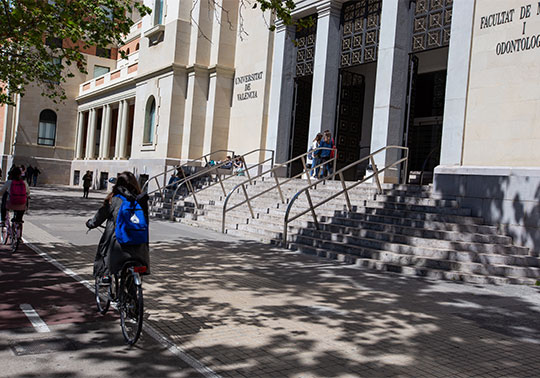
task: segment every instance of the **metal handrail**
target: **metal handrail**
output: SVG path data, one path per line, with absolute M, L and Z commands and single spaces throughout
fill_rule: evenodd
M 166 169 L 162 172 L 149 178 L 145 183 L 142 188 L 143 193 L 148 187 L 150 182 L 153 180 L 156 182 L 158 189 L 152 191 L 148 193 L 149 195 L 159 191 L 163 197 L 163 189 L 167 188 L 169 185 L 165 183 L 166 182 L 167 174 L 171 172 L 171 171 L 175 171 L 181 168 L 191 166 L 190 164 L 200 162 L 204 159 L 205 163 L 208 163 L 208 158 L 213 155 L 220 153 L 227 153 L 234 157 L 235 152 L 231 150 L 216 150 L 195 159 L 189 159 L 186 163 L 174 165 L 170 169 L 164 168 Z M 163 176 L 164 182 L 162 187 L 161 187 L 158 179 L 159 177 Z
M 196 194 L 213 186 L 219 183 L 225 196 L 227 193 L 222 182 L 236 176 L 234 172 L 234 160 L 240 160 L 242 164 L 241 167 L 248 177 L 248 182 L 251 183 L 252 179 L 249 171 L 254 168 L 258 168 L 269 162 L 272 168 L 274 165 L 274 151 L 269 149 L 255 149 L 242 155 L 236 156 L 229 162 L 224 162 L 211 166 L 206 169 L 189 176 L 185 176 L 185 172 L 182 170 L 183 179 L 167 186 L 172 186 L 177 185 L 171 200 L 171 209 L 170 220 L 174 220 L 174 209 L 177 203 L 176 196 L 179 189 L 185 184 L 191 193 L 197 210 L 199 207 Z M 191 181 L 196 178 L 208 175 L 212 175 L 214 171 L 216 174 L 217 181 L 210 184 L 201 189 L 196 191 Z M 245 158 L 249 155 L 263 152 L 271 152 L 271 157 L 249 167 L 245 162 Z M 233 174 L 227 176 L 222 179 L 218 169 L 224 169 L 222 167 L 230 163 L 233 165 L 230 168 Z
M 311 181 L 309 171 L 312 170 L 323 167 L 331 162 L 333 163 L 332 178 L 335 178 L 337 155 L 337 149 L 326 147 L 319 147 L 282 163 L 274 165 L 274 167 L 254 177 L 235 186 L 228 194 L 224 202 L 222 213 L 222 233 L 225 233 L 226 213 L 246 203 L 247 203 L 252 218 L 256 218 L 255 217 L 250 201 L 276 188 L 278 190 L 282 203 L 285 203 L 285 199 L 282 192 L 281 187 L 283 185 L 307 172 L 307 180 L 310 185 Z M 274 177 L 276 184 L 265 190 L 254 195 L 250 198 L 246 189 L 246 184 L 257 178 L 268 175 Z M 289 164 L 300 159 L 304 168 L 302 172 L 291 177 L 280 183 L 275 173 L 276 171 L 285 167 Z M 323 150 L 327 150 L 334 151 L 334 157 L 313 167 L 307 168 L 306 159 L 306 155 Z M 246 199 L 227 209 L 227 205 L 234 192 L 241 186 Z M 329 179 L 327 177 L 318 182 Z
M 334 173 L 339 176 L 343 190 L 333 194 L 320 202 L 314 205 L 310 194 L 309 190 L 319 184 L 322 180 L 310 184 L 297 192 L 292 198 L 287 207 L 284 218 L 283 244 L 286 245 L 287 241 L 288 224 L 309 212 L 312 214 L 316 228 L 319 229 L 319 225 L 315 209 L 322 205 L 339 196 L 344 193 L 348 210 L 353 211 L 348 192 L 352 189 L 364 182 L 374 177 L 376 182 L 379 193 L 381 193 L 382 189 L 379 177 L 379 173 L 384 171 L 404 162 L 405 164 L 403 176 L 405 180 L 407 169 L 409 150 L 407 147 L 397 146 L 386 146 L 357 161 L 350 164 Z M 347 187 L 343 177 L 343 172 L 369 159 L 374 173 L 358 181 Z M 405 156 L 379 170 L 376 165 L 373 157 L 383 151 L 394 149 L 405 151 Z M 289 217 L 292 207 L 299 196 L 305 192 L 310 207 L 291 218 Z

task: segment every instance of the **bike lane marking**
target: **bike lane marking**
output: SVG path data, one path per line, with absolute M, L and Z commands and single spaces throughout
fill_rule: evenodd
M 0 330 L 35 327 L 30 320 L 35 318 L 34 314 L 27 305 L 21 308 L 21 304 L 30 305 L 37 316 L 49 326 L 68 323 L 82 323 L 107 320 L 114 320 L 119 317 L 107 314 L 105 317 L 99 314 L 94 310 L 95 306 L 94 296 L 77 281 L 68 276 L 55 266 L 46 262 L 29 247 L 22 244 L 15 254 L 5 253 L 4 246 L 0 246 L 0 265 L 2 265 L 3 273 L 0 277 Z
M 186 353 L 182 348 L 171 342 L 162 334 L 156 329 L 147 323 L 143 323 L 143 330 L 151 337 L 168 350 L 190 366 L 202 375 L 208 378 L 220 378 L 221 376 L 195 358 Z M 92 284 L 70 269 L 66 267 L 51 256 L 39 247 L 30 242 L 23 237 L 23 243 L 38 255 L 64 273 L 82 284 L 94 294 L 94 288 Z M 113 303 L 113 307 L 117 307 Z
M 29 320 L 38 333 L 45 333 L 50 332 L 50 330 L 46 323 L 43 321 L 34 309 L 30 304 L 21 304 L 20 307 L 23 312 Z

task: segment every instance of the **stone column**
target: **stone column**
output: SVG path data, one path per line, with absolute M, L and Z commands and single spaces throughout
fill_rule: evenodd
M 97 124 L 96 110 L 91 108 L 89 118 L 87 134 L 86 153 L 85 159 L 95 159 L 95 139 Z
M 101 160 L 103 157 L 103 144 L 105 129 L 105 120 L 107 111 L 107 107 L 105 104 L 102 108 L 102 112 L 101 123 L 99 144 L 98 157 Z
M 120 101 L 119 103 L 119 107 L 117 121 L 117 123 L 115 145 L 114 159 L 120 159 L 120 143 L 122 132 L 122 121 L 123 109 L 124 101 Z
M 119 156 L 120 159 L 126 159 L 127 139 L 128 126 L 129 114 L 129 105 L 128 100 L 123 100 L 122 112 L 121 133 L 120 137 Z
M 111 126 L 112 110 L 110 104 L 104 106 L 102 121 L 102 125 L 100 149 L 100 159 L 109 159 L 109 150 L 110 138 Z
M 318 13 L 313 76 L 312 93 L 310 117 L 310 124 L 307 150 L 311 144 L 317 133 L 329 128 L 334 135 L 334 128 L 336 116 L 336 104 L 338 93 L 339 67 L 340 55 L 341 48 L 340 41 L 340 4 L 337 4 L 333 1 L 327 1 L 317 7 Z
M 204 142 L 202 154 L 206 154 L 221 149 L 227 149 L 227 143 L 229 135 L 230 103 L 230 97 L 233 90 L 233 83 L 234 71 L 229 69 L 214 67 L 210 69 L 209 82 L 208 104 L 206 110 L 204 137 Z
M 411 36 L 410 13 L 414 10 L 409 8 L 410 0 L 382 1 L 381 26 L 379 44 L 373 118 L 372 124 L 371 153 L 387 145 L 403 145 L 403 135 L 406 112 L 406 104 L 409 51 Z M 385 165 L 393 162 L 398 158 L 398 154 L 393 151 L 389 153 L 383 153 L 376 156 L 375 161 L 378 168 L 382 169 Z M 397 182 L 398 171 L 385 171 L 385 182 Z
M 294 77 L 295 73 L 294 54 L 295 49 L 293 41 L 295 34 L 294 28 L 286 26 L 279 21 L 277 21 L 274 43 L 270 97 L 269 102 L 267 139 L 266 148 L 274 150 L 276 162 L 282 162 L 288 160 L 291 128 L 294 88 Z
M 76 149 L 76 159 L 83 159 L 84 157 L 83 145 L 84 139 L 84 112 L 79 112 L 78 115 L 78 126 L 77 130 Z
M 461 165 L 462 158 L 468 83 L 468 77 L 472 36 L 474 8 L 474 2 L 466 0 L 454 0 L 452 10 L 451 36 L 448 57 L 446 86 L 441 149 L 440 165 Z
M 187 93 L 184 117 L 184 127 L 182 139 L 181 159 L 192 159 L 197 158 L 203 155 L 204 136 L 207 101 L 207 89 L 209 89 L 209 79 L 208 70 L 198 65 L 195 65 L 187 68 Z

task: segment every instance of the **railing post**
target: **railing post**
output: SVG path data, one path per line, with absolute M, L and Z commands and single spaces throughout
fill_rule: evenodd
M 337 165 L 336 162 L 337 164 L 337 158 L 338 154 L 337 153 L 337 149 L 335 149 L 334 152 L 333 170 L 333 175 L 332 177 L 334 181 L 335 179 L 335 177 Z
M 341 183 L 343 188 L 347 206 L 350 212 L 352 212 L 352 207 L 348 193 L 348 190 L 345 183 L 343 176 L 343 172 L 340 172 L 339 175 Z
M 373 169 L 376 181 L 376 183 L 378 188 L 379 194 L 382 193 L 382 189 L 380 181 L 378 174 L 378 170 L 375 164 L 375 162 L 373 158 L 373 155 L 370 156 L 370 161 Z
M 408 160 L 409 150 L 407 147 L 405 151 L 406 155 L 406 156 L 404 164 L 404 171 L 403 184 L 406 184 L 407 176 L 408 164 Z
M 247 193 L 247 191 L 244 184 L 242 184 L 242 188 L 248 205 L 252 218 L 253 219 L 255 218 L 253 210 L 250 202 L 249 197 Z
M 275 179 L 279 194 L 280 194 L 280 197 L 283 204 L 285 203 L 285 201 L 280 185 L 279 181 L 276 175 L 274 175 L 274 179 Z
M 242 164 L 244 168 L 244 172 L 245 171 L 249 181 L 250 185 L 252 184 L 251 177 L 251 176 L 247 167 L 247 165 L 244 158 L 242 156 L 241 160 L 242 158 Z
M 320 228 L 318 221 L 313 205 L 311 197 L 309 191 L 309 189 L 307 189 L 306 192 L 306 194 L 310 208 L 314 221 L 315 225 L 317 230 L 321 229 Z
M 303 165 L 304 171 L 307 175 L 307 180 L 309 185 L 311 185 L 310 174 L 310 173 L 307 169 L 307 165 L 306 163 L 305 156 L 302 156 L 301 159 Z
M 222 191 L 225 197 L 226 193 L 227 194 L 224 187 L 223 183 L 221 179 L 221 177 L 218 171 L 219 168 L 214 168 L 218 180 L 222 189 Z
M 162 200 L 164 200 L 164 195 L 163 190 L 162 190 L 160 185 L 159 184 L 159 180 L 158 182 L 157 177 L 154 177 L 154 181 L 155 180 L 158 187 L 158 189 L 160 193 Z

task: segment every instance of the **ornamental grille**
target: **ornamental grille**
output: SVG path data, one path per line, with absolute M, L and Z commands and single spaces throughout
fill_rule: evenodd
M 376 61 L 379 41 L 380 19 L 382 0 L 361 0 L 349 2 L 343 5 L 342 10 L 342 21 L 341 58 L 340 67 L 348 67 Z
M 452 14 L 452 10 L 453 0 L 417 0 L 414 18 L 413 29 L 412 51 L 417 52 L 432 49 L 449 45 Z
M 310 17 L 314 21 L 312 26 L 302 28 L 298 26 L 295 34 L 296 50 L 296 77 L 301 77 L 313 75 L 313 70 L 316 36 L 316 15 Z

